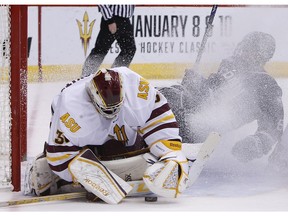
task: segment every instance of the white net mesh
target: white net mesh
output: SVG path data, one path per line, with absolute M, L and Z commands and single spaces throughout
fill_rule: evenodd
M 12 188 L 11 179 L 11 141 L 10 134 L 11 120 L 10 97 L 10 13 L 9 6 L 0 5 L 0 67 L 0 125 L 0 173 L 0 189 L 7 189 Z

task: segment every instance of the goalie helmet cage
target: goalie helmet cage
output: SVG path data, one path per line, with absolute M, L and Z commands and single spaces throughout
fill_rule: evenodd
M 21 161 L 26 160 L 27 144 L 27 6 L 21 5 L 0 5 L 0 61 L 1 65 L 0 72 L 0 118 L 1 122 L 0 133 L 0 190 L 7 189 L 17 191 L 21 191 Z

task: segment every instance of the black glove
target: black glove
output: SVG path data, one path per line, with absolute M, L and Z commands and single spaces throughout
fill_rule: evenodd
M 238 160 L 242 162 L 246 162 L 250 161 L 254 159 L 261 158 L 262 156 L 267 154 L 275 143 L 273 143 L 273 140 L 268 134 L 264 133 L 256 133 L 258 134 L 248 136 L 242 140 L 238 141 L 234 146 L 232 149 L 232 153 Z

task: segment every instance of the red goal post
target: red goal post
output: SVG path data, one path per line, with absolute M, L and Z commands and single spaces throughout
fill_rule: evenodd
M 27 45 L 28 47 L 27 38 L 27 6 L 23 5 L 0 5 L 0 12 L 1 16 L 0 21 L 0 38 L 1 46 L 0 51 L 1 55 L 0 84 L 0 104 L 1 108 L 0 113 L 1 118 L 0 139 L 0 189 L 6 188 L 10 188 L 16 191 L 21 191 L 21 161 L 26 160 L 27 148 Z

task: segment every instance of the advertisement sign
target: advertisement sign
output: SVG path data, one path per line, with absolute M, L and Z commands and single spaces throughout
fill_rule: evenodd
M 160 70 L 164 67 L 167 71 L 171 70 L 175 73 L 176 67 L 181 68 L 177 71 L 181 73 L 186 66 L 192 66 L 196 59 L 207 25 L 212 6 L 199 6 L 195 5 L 175 6 L 136 6 L 134 15 L 131 19 L 134 29 L 134 33 L 137 50 L 130 67 L 138 67 L 140 70 L 148 65 L 153 65 Z M 238 42 L 247 34 L 253 31 L 260 31 L 271 34 L 275 38 L 277 47 L 275 54 L 271 62 L 279 64 L 286 64 L 288 46 L 287 42 L 288 34 L 288 29 L 283 27 L 283 20 L 288 20 L 288 7 L 282 6 L 219 6 L 216 13 L 213 23 L 213 28 L 209 35 L 201 60 L 201 64 L 219 64 L 223 58 L 226 58 L 233 53 L 233 50 Z M 41 60 L 43 66 L 56 65 L 78 65 L 77 70 L 80 70 L 86 58 L 94 46 L 100 26 L 101 16 L 97 6 L 46 6 L 41 8 Z M 29 7 L 29 28 L 28 32 L 29 36 L 33 38 L 29 59 L 29 66 L 38 65 L 38 13 L 39 7 Z M 109 67 L 120 52 L 120 46 L 115 41 L 104 60 L 103 64 Z

